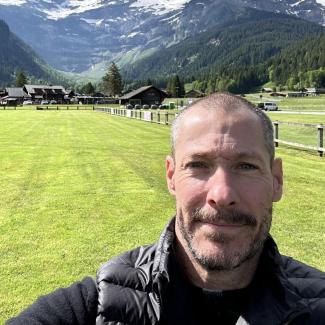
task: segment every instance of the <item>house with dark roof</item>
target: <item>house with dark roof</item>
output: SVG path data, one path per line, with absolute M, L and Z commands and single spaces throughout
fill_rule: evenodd
M 167 93 L 166 93 L 160 89 L 152 85 L 148 86 L 145 86 L 138 89 L 130 92 L 119 98 L 119 103 L 122 105 L 129 104 L 133 105 L 137 104 L 144 105 L 160 105 L 167 96 Z
M 24 100 L 27 100 L 32 98 L 24 91 L 22 87 L 7 87 L 9 88 L 5 88 L 4 96 L 2 97 L 1 98 L 1 102 L 3 105 L 10 106 L 16 106 L 22 104 Z
M 23 90 L 28 94 L 31 96 L 31 100 L 38 102 L 42 101 L 43 100 L 54 100 L 58 103 L 64 103 L 66 102 L 65 97 L 67 93 L 63 86 L 58 86 L 38 85 L 24 85 Z

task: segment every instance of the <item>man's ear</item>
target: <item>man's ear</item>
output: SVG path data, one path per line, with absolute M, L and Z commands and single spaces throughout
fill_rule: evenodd
M 175 167 L 174 158 L 170 156 L 167 156 L 166 159 L 165 163 L 166 171 L 166 178 L 169 192 L 173 195 L 175 195 L 175 188 L 174 177 Z
M 282 196 L 283 186 L 283 176 L 282 161 L 280 158 L 276 158 L 273 162 L 272 168 L 273 180 L 273 202 L 276 202 L 280 200 Z

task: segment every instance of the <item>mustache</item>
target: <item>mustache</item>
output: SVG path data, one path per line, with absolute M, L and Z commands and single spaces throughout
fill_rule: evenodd
M 235 224 L 252 226 L 253 227 L 257 225 L 257 221 L 255 217 L 251 215 L 244 213 L 235 210 L 230 212 L 228 211 L 220 210 L 220 209 L 211 213 L 204 211 L 200 208 L 196 208 L 191 214 L 192 221 L 197 221 L 215 223 L 222 222 L 226 224 Z

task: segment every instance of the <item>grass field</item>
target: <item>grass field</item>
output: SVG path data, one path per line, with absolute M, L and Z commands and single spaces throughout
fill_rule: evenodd
M 2 261 L 0 272 L 0 323 L 15 314 L 41 294 L 47 293 L 59 286 L 65 286 L 87 275 L 94 275 L 98 266 L 112 256 L 124 250 L 155 241 L 164 225 L 174 211 L 174 203 L 166 189 L 164 171 L 164 159 L 169 150 L 169 126 L 147 123 L 90 111 L 30 111 L 0 111 L 0 229 L 1 233 L 0 250 Z M 286 177 L 285 182 L 284 199 L 275 206 L 273 233 L 282 252 L 325 270 L 325 234 L 324 190 L 325 176 L 325 160 L 315 154 L 279 147 L 278 154 L 283 157 Z

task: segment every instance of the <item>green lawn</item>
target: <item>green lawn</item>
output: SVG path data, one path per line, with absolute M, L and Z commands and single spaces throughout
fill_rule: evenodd
M 0 272 L 0 323 L 20 310 L 40 295 L 88 275 L 94 275 L 98 266 L 112 256 L 124 250 L 155 241 L 165 223 L 174 212 L 174 203 L 167 191 L 164 173 L 164 159 L 169 150 L 169 126 L 147 123 L 90 111 L 52 111 L 18 110 L 14 111 L 0 111 L 0 229 L 1 233 L 0 250 L 2 261 Z M 278 153 L 284 159 L 286 177 L 284 198 L 275 208 L 273 233 L 283 252 L 325 270 L 324 244 L 325 214 L 323 206 L 325 175 L 325 160 L 314 154 L 280 147 Z
M 312 124 L 315 126 L 301 126 L 293 125 L 279 124 L 279 138 L 282 140 L 318 147 L 318 130 L 317 125 L 322 124 L 325 126 L 325 115 L 310 115 L 288 114 L 284 114 L 274 113 L 270 112 L 269 114 L 272 120 L 281 122 L 281 121 L 298 123 L 307 124 Z M 313 152 L 316 153 L 316 151 Z

